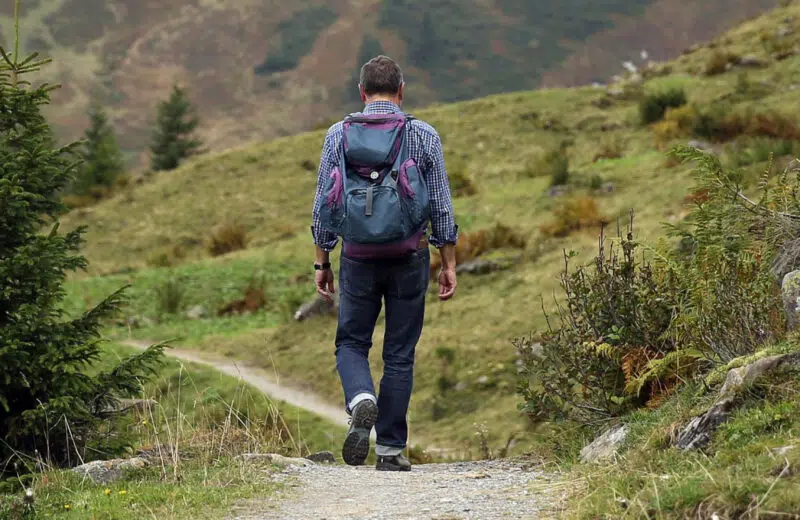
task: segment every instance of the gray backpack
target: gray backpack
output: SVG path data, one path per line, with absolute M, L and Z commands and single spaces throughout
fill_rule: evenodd
M 343 123 L 343 136 L 338 153 L 338 164 L 333 169 L 324 189 L 325 197 L 319 214 L 322 226 L 341 237 L 347 246 L 395 244 L 407 241 L 420 233 L 430 217 L 430 207 L 427 187 L 422 174 L 414 159 L 410 158 L 406 140 L 408 122 L 414 118 L 404 113 L 363 115 L 359 113 L 348 116 Z

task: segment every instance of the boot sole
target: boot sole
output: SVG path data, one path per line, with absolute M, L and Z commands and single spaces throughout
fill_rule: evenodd
M 376 471 L 399 472 L 406 472 L 411 471 L 411 467 L 393 465 L 391 464 L 376 464 Z
M 347 465 L 356 466 L 363 465 L 369 453 L 370 445 L 370 433 L 377 420 L 378 412 L 377 405 L 371 401 L 364 401 L 364 404 L 357 406 L 353 414 L 351 427 L 344 442 L 342 453 L 343 460 Z

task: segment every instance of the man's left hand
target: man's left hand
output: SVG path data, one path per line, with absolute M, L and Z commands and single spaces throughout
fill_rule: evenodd
M 332 296 L 335 292 L 334 274 L 331 268 L 315 271 L 315 282 L 317 293 L 329 303 L 333 302 Z

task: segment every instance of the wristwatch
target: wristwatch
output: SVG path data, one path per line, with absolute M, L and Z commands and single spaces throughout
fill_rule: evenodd
M 321 265 L 316 263 L 314 264 L 314 268 L 316 271 L 330 269 L 331 265 L 330 262 L 326 262 Z

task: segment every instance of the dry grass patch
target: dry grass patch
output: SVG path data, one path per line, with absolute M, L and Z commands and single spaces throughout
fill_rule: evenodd
M 213 256 L 221 256 L 236 251 L 246 249 L 249 239 L 246 229 L 240 223 L 234 222 L 226 222 L 213 229 L 208 239 L 206 247 L 208 252 Z

